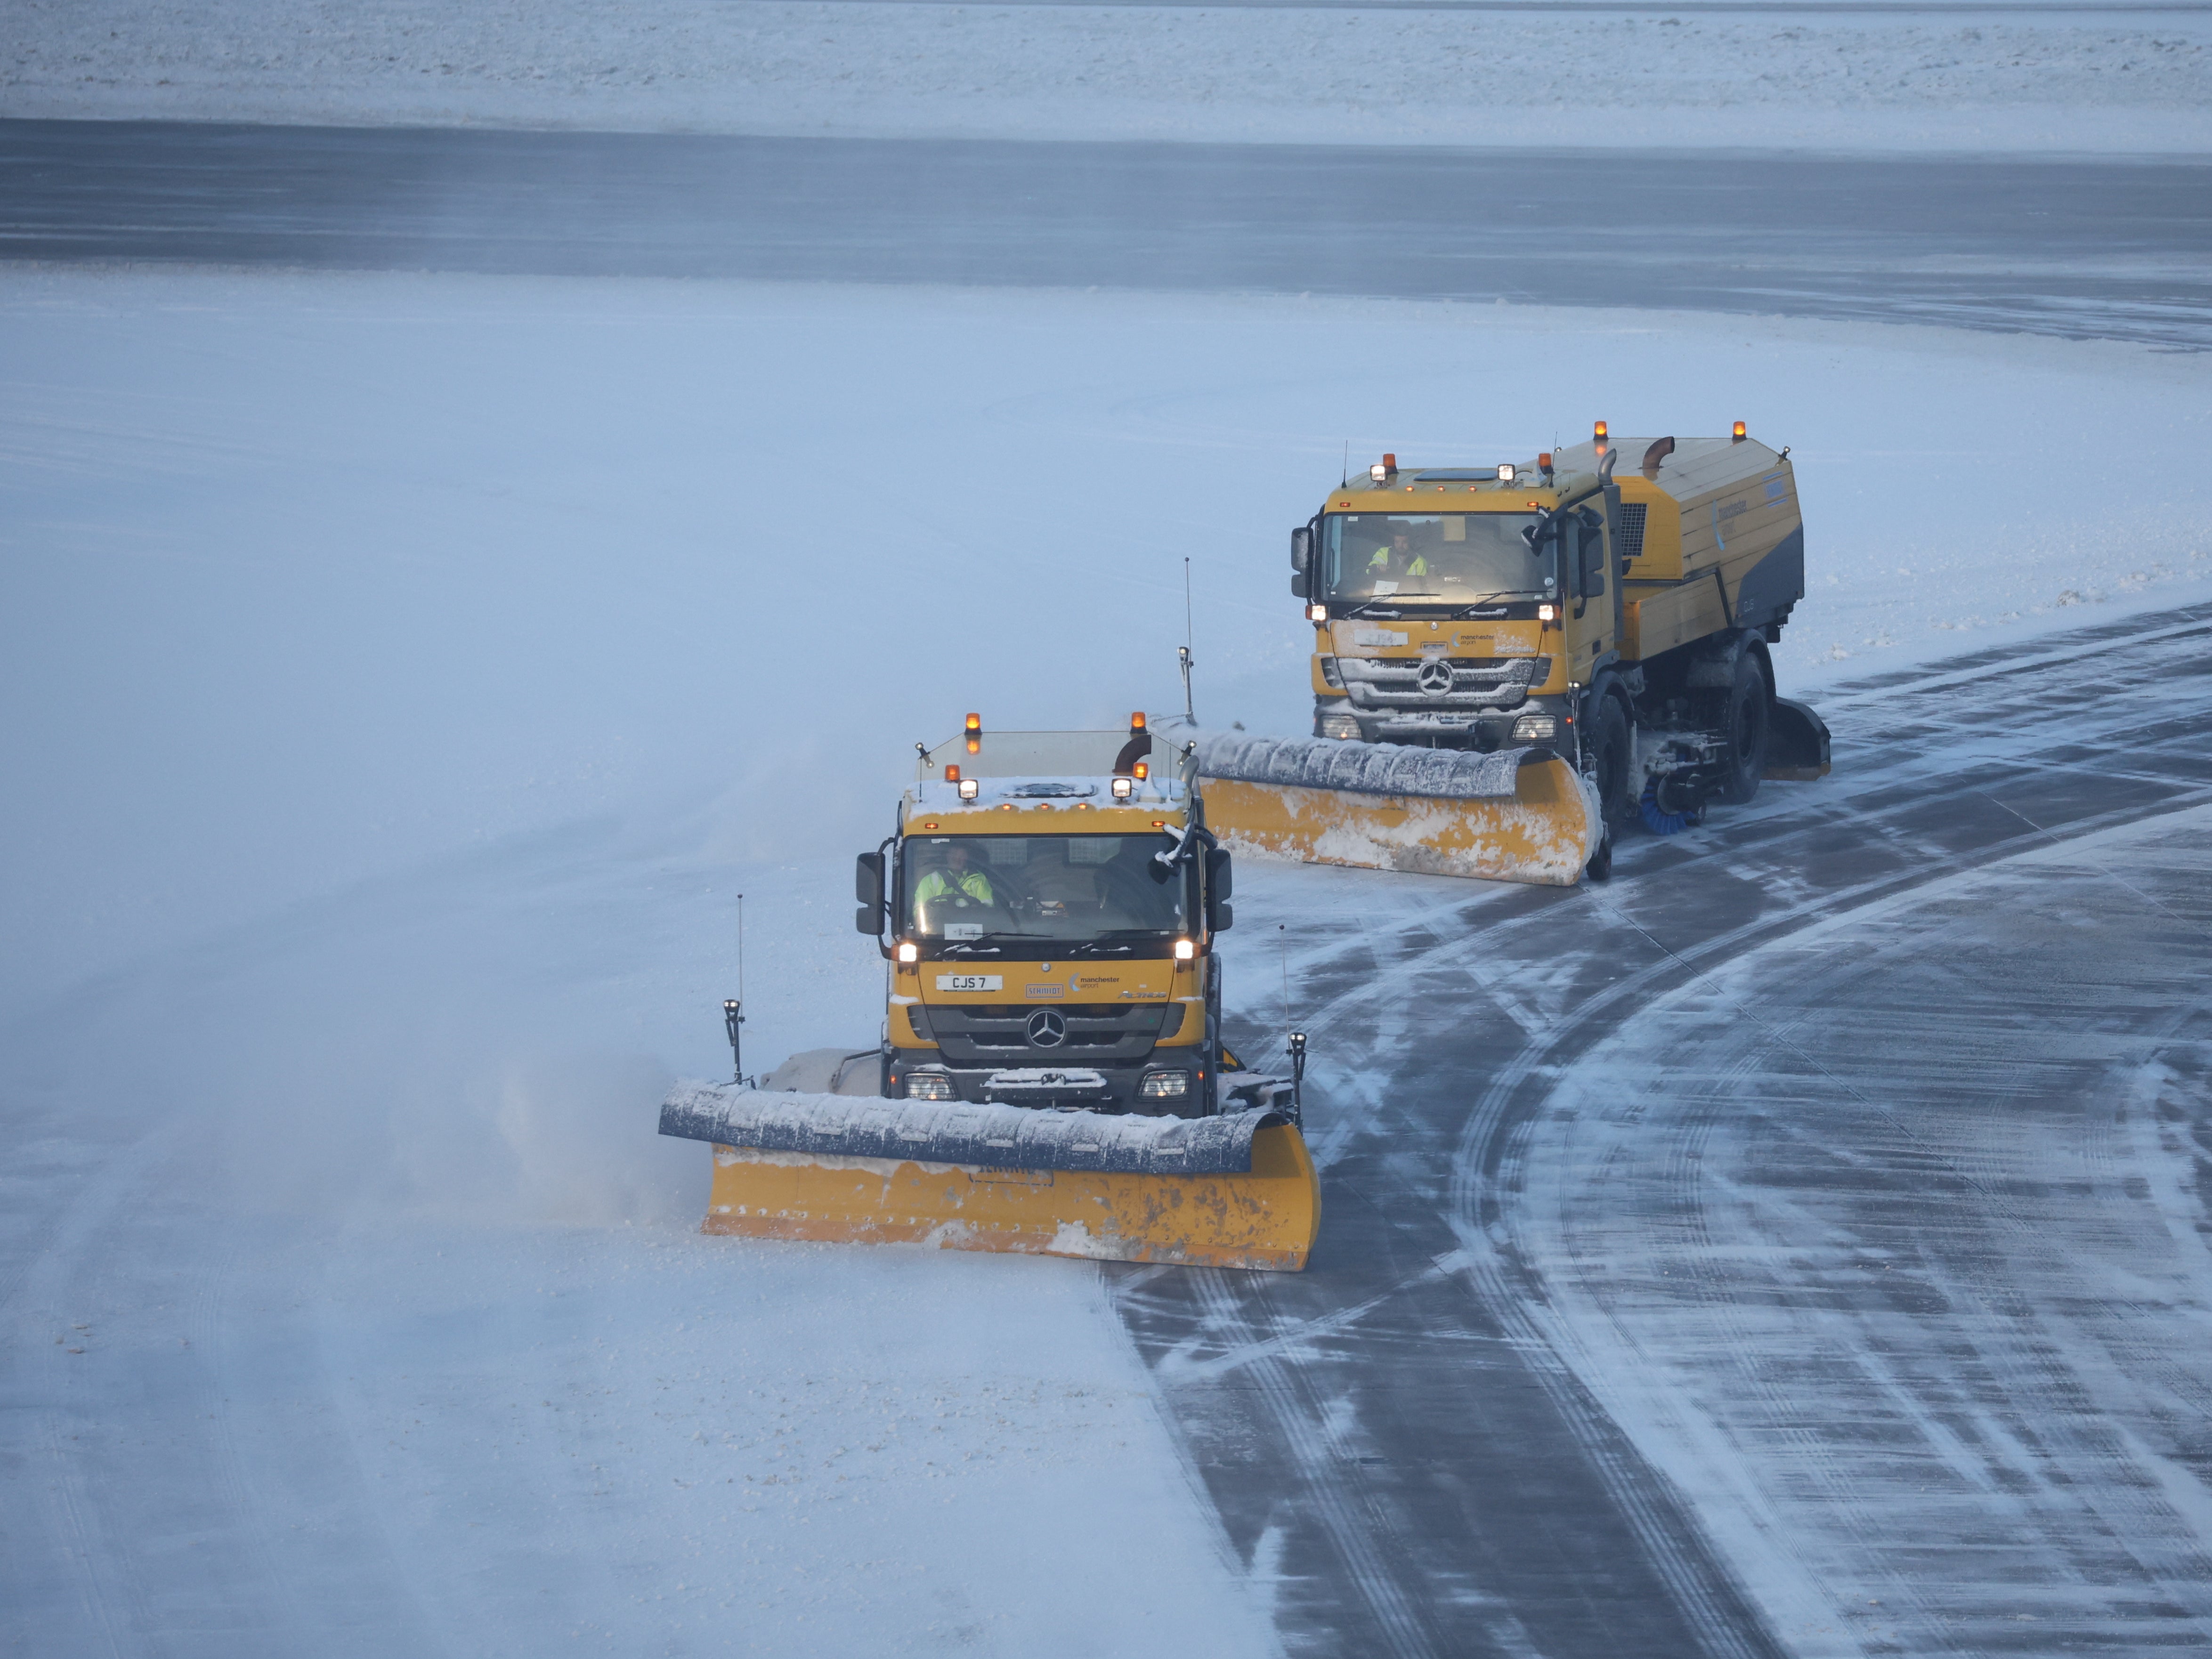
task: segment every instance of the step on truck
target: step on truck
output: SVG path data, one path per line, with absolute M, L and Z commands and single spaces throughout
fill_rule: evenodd
M 1393 454 L 1340 486 L 1291 537 L 1292 588 L 1314 629 L 1312 738 L 1215 737 L 1200 751 L 1216 830 L 1223 842 L 1322 862 L 1564 884 L 1609 872 L 1613 836 L 1635 823 L 1664 836 L 1698 822 L 1711 803 L 1747 803 L 1765 779 L 1814 780 L 1829 771 L 1828 732 L 1812 709 L 1778 696 L 1770 653 L 1804 592 L 1804 537 L 1790 456 L 1750 437 L 1740 422 L 1729 437 L 1612 439 L 1601 422 L 1589 445 L 1496 466 L 1401 468 Z
M 1283 1269 L 1302 1267 L 1318 1225 L 1318 1183 L 1299 1128 L 1295 1079 L 1244 1067 L 1222 1042 L 1220 936 L 1232 923 L 1231 854 L 1208 832 L 1193 747 L 1156 741 L 1141 714 L 1126 732 L 990 732 L 970 714 L 962 736 L 920 751 L 890 836 L 857 860 L 855 923 L 884 957 L 889 986 L 884 1041 L 873 1056 L 823 1051 L 817 1077 L 796 1056 L 761 1087 L 685 1084 L 664 1103 L 661 1132 L 714 1143 L 716 1164 L 706 1231 L 757 1237 L 897 1242 L 1102 1258 Z M 853 1094 L 870 1059 L 873 1093 Z

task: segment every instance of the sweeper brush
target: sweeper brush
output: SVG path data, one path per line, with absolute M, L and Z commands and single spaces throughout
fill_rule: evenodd
M 734 1085 L 684 1085 L 663 1104 L 660 1133 L 714 1144 L 715 1165 L 705 1231 L 757 1237 L 878 1243 L 918 1243 L 942 1248 L 1287 1271 L 1303 1268 L 1318 1227 L 1319 1196 L 1315 1167 L 1298 1129 L 1283 1115 L 1266 1108 L 1192 1119 L 765 1091 Z
M 1224 846 L 1311 862 L 1421 873 L 1506 879 L 1540 884 L 1572 885 L 1599 847 L 1602 826 L 1596 794 L 1568 763 L 1543 748 L 1503 749 L 1490 753 L 1326 739 L 1277 738 L 1236 735 L 1215 737 L 1201 744 L 1197 759 L 1206 793 L 1208 826 Z

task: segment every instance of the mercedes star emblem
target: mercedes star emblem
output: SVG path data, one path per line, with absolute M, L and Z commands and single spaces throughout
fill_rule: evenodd
M 1417 675 L 1417 684 L 1422 691 L 1431 696 L 1443 696 L 1450 692 L 1454 684 L 1454 673 L 1449 662 L 1440 659 L 1431 659 L 1423 663 Z
M 1026 1023 L 1026 1031 L 1030 1042 L 1036 1047 L 1049 1048 L 1057 1047 L 1064 1039 L 1066 1033 L 1066 1019 L 1059 1012 L 1050 1009 L 1040 1009 L 1032 1013 Z

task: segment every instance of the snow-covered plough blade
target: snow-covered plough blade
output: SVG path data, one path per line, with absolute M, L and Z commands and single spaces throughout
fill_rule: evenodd
M 1241 736 L 1213 738 L 1200 745 L 1198 767 L 1205 786 L 1207 828 L 1226 846 L 1316 863 L 1558 885 L 1574 884 L 1598 846 L 1601 821 L 1595 794 L 1570 765 L 1546 750 L 1523 748 L 1484 753 L 1324 739 L 1284 739 Z
M 1319 1224 L 1316 1171 L 1297 1127 L 1265 1109 L 1191 1120 L 748 1090 L 733 1085 L 684 1085 L 663 1104 L 660 1133 L 713 1143 L 715 1166 L 704 1231 L 759 1237 L 879 1243 L 920 1243 L 945 1248 L 1287 1271 L 1303 1268 Z

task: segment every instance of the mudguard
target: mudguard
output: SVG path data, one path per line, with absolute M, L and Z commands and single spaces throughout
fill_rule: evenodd
M 1819 714 L 1804 703 L 1777 697 L 1771 701 L 1767 762 L 1762 775 L 1765 780 L 1814 781 L 1830 774 L 1830 732 Z

